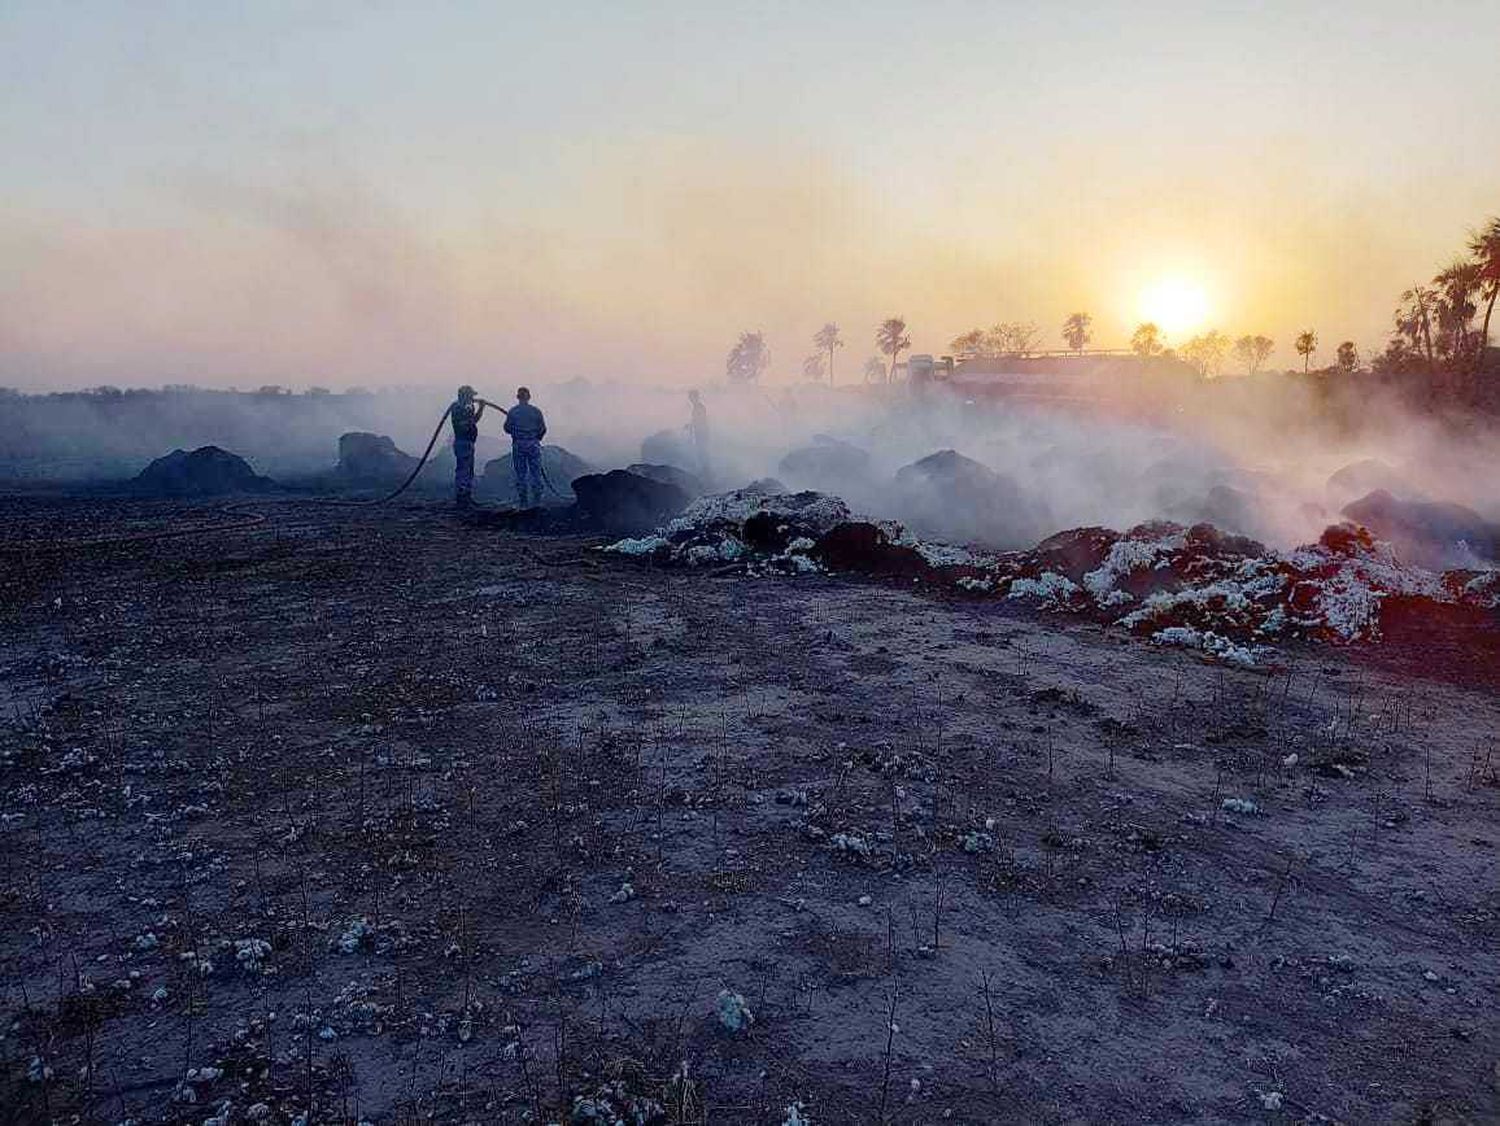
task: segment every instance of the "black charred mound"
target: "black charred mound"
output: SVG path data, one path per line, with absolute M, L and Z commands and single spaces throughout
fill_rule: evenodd
M 1330 491 L 1346 497 L 1360 497 L 1378 491 L 1409 495 L 1412 491 L 1395 468 L 1377 459 L 1364 459 L 1343 466 L 1329 477 L 1326 484 Z
M 660 482 L 677 486 L 691 497 L 703 495 L 705 491 L 700 478 L 674 465 L 662 464 L 635 463 L 627 467 L 628 472 Z
M 1006 479 L 988 467 L 951 449 L 945 449 L 929 455 L 899 469 L 896 474 L 897 484 L 906 487 L 928 487 L 963 495 L 984 493 L 1002 485 Z
M 680 430 L 662 430 L 652 434 L 642 441 L 640 459 L 641 463 L 685 468 L 696 464 L 697 458 L 691 443 Z
M 1249 493 L 1231 486 L 1221 484 L 1214 486 L 1200 499 L 1168 507 L 1168 514 L 1175 520 L 1190 524 L 1205 523 L 1224 529 L 1244 531 L 1254 528 L 1256 519 L 1254 498 Z
M 1492 562 L 1500 560 L 1500 525 L 1489 523 L 1478 513 L 1460 505 L 1398 499 L 1384 489 L 1378 489 L 1341 509 L 1343 516 L 1369 529 L 1378 539 L 1388 541 L 1405 562 L 1435 569 L 1464 564 L 1475 559 Z
M 155 496 L 172 497 L 218 496 L 237 493 L 262 493 L 276 490 L 279 486 L 270 479 L 256 474 L 248 462 L 239 456 L 215 446 L 204 446 L 189 452 L 178 449 L 152 462 L 134 478 L 132 485 L 135 491 Z
M 1011 479 L 952 449 L 944 449 L 901 468 L 895 475 L 895 496 L 903 520 L 916 531 L 954 541 L 986 543 L 1033 543 L 1050 522 L 1045 511 L 1026 497 Z
M 932 566 L 913 547 L 893 543 L 885 529 L 871 523 L 851 521 L 839 524 L 818 539 L 810 555 L 830 570 L 905 578 L 928 578 L 933 570 Z
M 870 470 L 870 456 L 866 451 L 854 445 L 823 434 L 814 435 L 812 444 L 792 450 L 781 459 L 778 468 L 780 475 L 795 487 L 815 487 L 837 491 L 841 486 L 852 483 L 864 483 Z
M 578 507 L 590 523 L 608 533 L 620 535 L 641 535 L 649 532 L 683 511 L 691 498 L 681 487 L 618 469 L 602 474 L 587 474 L 572 481 Z
M 339 457 L 336 473 L 352 482 L 369 483 L 383 483 L 400 482 L 416 468 L 419 459 L 401 451 L 390 437 L 366 432 L 349 432 L 339 438 Z

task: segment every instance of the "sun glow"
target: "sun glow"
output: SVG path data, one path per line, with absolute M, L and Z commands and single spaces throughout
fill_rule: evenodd
M 1138 305 L 1141 320 L 1153 322 L 1169 337 L 1177 338 L 1197 330 L 1205 323 L 1209 312 L 1208 298 L 1202 286 L 1183 278 L 1167 278 L 1156 282 L 1141 293 Z

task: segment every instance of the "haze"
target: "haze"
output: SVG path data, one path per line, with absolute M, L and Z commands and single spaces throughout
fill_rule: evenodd
M 770 379 L 795 379 L 813 330 L 830 318 L 844 326 L 843 377 L 854 379 L 881 316 L 903 313 L 918 351 L 941 352 L 955 333 L 1002 319 L 1037 321 L 1050 341 L 1068 311 L 1092 312 L 1096 346 L 1123 345 L 1151 287 L 1189 284 L 1203 294 L 1205 325 L 1276 338 L 1275 364 L 1292 365 L 1291 337 L 1303 327 L 1378 349 L 1397 293 L 1441 264 L 1500 197 L 1500 68 L 1493 66 L 1500 11 L 1493 2 L 1410 4 L 1078 5 L 919 4 L 717 5 L 69 4 L 8 2 L 0 21 L 0 384 L 29 389 L 190 381 L 208 385 L 443 384 L 501 373 L 535 381 L 585 375 L 679 384 L 722 378 L 725 351 L 742 329 L 764 329 L 773 353 Z

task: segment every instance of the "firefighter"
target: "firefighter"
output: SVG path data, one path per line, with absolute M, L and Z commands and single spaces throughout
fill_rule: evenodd
M 467 384 L 458 388 L 456 400 L 448 409 L 453 431 L 453 450 L 455 458 L 455 505 L 462 509 L 471 507 L 474 476 L 474 458 L 478 432 L 478 425 L 487 404 L 477 397 L 475 389 Z
M 518 504 L 522 510 L 541 506 L 543 481 L 541 458 L 542 441 L 546 433 L 546 424 L 542 411 L 531 404 L 531 392 L 524 386 L 517 389 L 516 396 L 517 402 L 507 413 L 504 431 L 512 437 L 512 458 Z
M 693 442 L 697 461 L 697 469 L 704 484 L 708 483 L 709 469 L 709 423 L 707 411 L 697 390 L 691 390 L 688 396 L 691 406 L 691 416 L 688 428 L 689 434 Z

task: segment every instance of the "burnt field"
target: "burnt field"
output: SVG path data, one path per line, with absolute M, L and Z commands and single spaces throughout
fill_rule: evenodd
M 1498 1115 L 1500 702 L 1490 684 L 1424 675 L 1418 651 L 1285 644 L 1263 669 L 1228 668 L 1091 624 L 902 584 L 811 575 L 783 579 L 659 569 L 589 551 L 590 540 L 531 539 L 460 524 L 441 509 L 270 507 L 257 527 L 66 552 L 46 544 L 216 519 L 173 502 L 0 499 L 0 537 L 33 547 L 0 556 L 0 1031 L 0 1122 L 166 1122 L 1320 1122 L 1494 1121 Z

